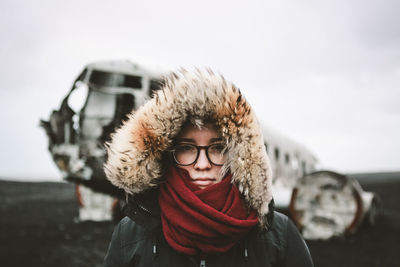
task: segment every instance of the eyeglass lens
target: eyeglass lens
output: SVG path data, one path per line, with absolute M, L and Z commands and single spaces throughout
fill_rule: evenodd
M 212 164 L 217 165 L 223 165 L 225 158 L 225 146 L 222 144 L 215 144 L 205 147 L 199 147 L 194 145 L 188 144 L 180 144 L 175 147 L 173 154 L 176 162 L 181 165 L 190 165 L 194 163 L 198 158 L 201 148 L 205 148 L 208 159 Z

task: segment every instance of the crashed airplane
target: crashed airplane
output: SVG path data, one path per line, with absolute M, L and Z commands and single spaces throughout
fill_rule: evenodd
M 106 157 L 104 143 L 110 139 L 110 135 L 122 122 L 126 117 L 127 113 L 143 104 L 160 86 L 161 73 L 147 69 L 129 61 L 108 61 L 88 64 L 75 80 L 71 89 L 62 101 L 60 108 L 52 112 L 48 121 L 41 120 L 41 125 L 46 131 L 49 141 L 48 147 L 53 159 L 64 179 L 77 184 L 77 195 L 80 206 L 80 220 L 108 220 L 115 216 L 119 216 L 125 193 L 115 187 L 106 179 L 103 167 Z M 316 171 L 317 158 L 303 146 L 264 126 L 263 131 L 266 149 L 271 161 L 274 173 L 274 199 L 278 210 L 287 211 L 306 239 L 324 239 L 354 233 L 363 221 L 374 224 L 379 204 L 377 196 L 373 193 L 364 191 L 355 179 L 330 171 Z

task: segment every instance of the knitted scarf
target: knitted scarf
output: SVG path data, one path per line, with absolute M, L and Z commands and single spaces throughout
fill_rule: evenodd
M 161 212 L 162 227 L 165 238 L 169 245 L 177 251 L 183 253 L 190 255 L 223 253 L 227 251 L 231 248 L 255 226 L 258 222 L 257 214 L 254 210 L 248 211 L 241 197 L 239 190 L 235 185 L 231 183 L 232 174 L 227 174 L 221 182 L 212 185 L 204 189 L 200 189 L 190 181 L 189 173 L 185 170 L 175 167 L 171 167 L 166 174 L 166 182 L 160 185 L 159 201 Z

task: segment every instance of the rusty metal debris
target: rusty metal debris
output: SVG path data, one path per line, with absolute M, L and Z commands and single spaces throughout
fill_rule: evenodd
M 292 218 L 302 232 L 303 236 L 307 239 L 325 239 L 354 233 L 364 220 L 374 225 L 379 203 L 378 197 L 373 193 L 363 191 L 358 182 L 353 178 L 330 171 L 318 171 L 313 173 L 306 175 L 299 179 L 293 190 L 290 205 L 290 212 Z

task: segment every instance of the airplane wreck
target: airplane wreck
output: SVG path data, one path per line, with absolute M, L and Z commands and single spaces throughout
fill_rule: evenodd
M 77 183 L 77 196 L 80 207 L 80 220 L 109 220 L 120 215 L 125 193 L 112 185 L 106 178 L 103 167 L 106 157 L 104 143 L 110 139 L 110 135 L 122 122 L 131 110 L 136 109 L 152 96 L 152 92 L 160 88 L 161 73 L 147 69 L 129 61 L 107 61 L 88 64 L 74 81 L 72 87 L 62 101 L 59 109 L 52 112 L 48 120 L 41 120 L 41 126 L 45 129 L 49 142 L 48 149 L 64 180 Z M 340 174 L 329 171 L 316 171 L 317 158 L 302 146 L 264 126 L 265 145 L 274 171 L 274 197 L 277 209 L 287 211 L 306 239 L 325 239 L 354 233 L 363 222 L 374 224 L 379 208 L 379 198 L 373 193 L 364 191 L 356 180 Z

